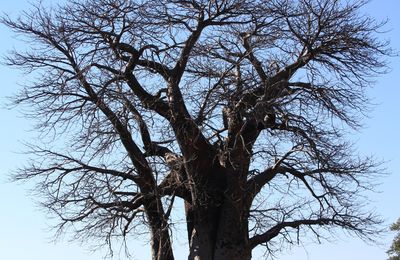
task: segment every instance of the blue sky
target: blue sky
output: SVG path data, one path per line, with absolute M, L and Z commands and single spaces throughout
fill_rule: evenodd
M 68 235 L 55 243 L 48 229 L 51 222 L 35 203 L 35 198 L 28 196 L 29 184 L 17 184 L 8 182 L 8 173 L 25 162 L 27 156 L 17 153 L 23 150 L 21 142 L 35 136 L 28 121 L 20 116 L 17 110 L 0 109 L 0 116 L 2 124 L 0 128 L 0 239 L 0 259 L 15 260 L 46 260 L 50 259 L 67 260 L 88 260 L 101 259 L 104 253 L 100 251 L 90 252 L 86 244 L 82 245 L 75 242 L 70 242 Z M 396 220 L 400 215 L 400 208 L 398 200 L 400 196 L 400 177 L 399 173 L 400 165 L 400 134 L 400 58 L 391 58 L 390 62 L 391 72 L 378 78 L 375 87 L 369 91 L 369 95 L 377 105 L 368 119 L 364 120 L 365 128 L 360 132 L 353 135 L 362 154 L 372 154 L 387 161 L 386 168 L 390 175 L 380 180 L 382 184 L 378 188 L 379 193 L 371 195 L 371 206 L 387 220 L 387 225 Z M 318 245 L 306 245 L 294 246 L 292 250 L 283 252 L 277 259 L 284 260 L 294 259 L 298 260 L 341 259 L 345 260 L 356 259 L 371 260 L 386 259 L 386 251 L 390 244 L 393 234 L 382 237 L 380 245 L 368 245 L 356 238 L 343 236 L 338 239 Z M 390 19 L 386 27 L 388 31 L 383 37 L 391 40 L 391 46 L 400 51 L 400 0 L 373 0 L 367 5 L 365 12 L 378 19 Z M 0 95 L 0 103 L 4 104 L 6 96 L 10 95 L 19 88 L 17 82 L 21 82 L 21 74 L 0 64 L 0 76 L 1 80 Z M 4 55 L 6 51 L 21 44 L 12 37 L 12 32 L 0 25 L 0 54 Z M 15 13 L 28 7 L 28 1 L 24 0 L 0 1 L 0 12 Z M 149 252 L 146 248 L 141 249 L 144 243 L 137 243 L 138 251 L 133 251 L 133 255 L 138 259 L 150 259 Z M 180 249 L 175 253 L 178 259 L 186 259 L 186 249 Z

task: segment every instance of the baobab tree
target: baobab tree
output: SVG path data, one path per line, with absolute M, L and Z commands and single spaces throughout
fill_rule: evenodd
M 282 244 L 300 241 L 308 234 L 318 238 L 337 228 L 370 240 L 379 228 L 380 220 L 365 205 L 364 190 L 370 190 L 379 171 L 379 162 L 359 155 L 345 137 L 349 129 L 358 129 L 369 105 L 366 90 L 374 76 L 385 71 L 384 58 L 391 52 L 386 43 L 376 38 L 381 24 L 360 12 L 366 1 L 312 0 L 209 0 L 176 1 L 172 0 L 73 0 L 53 8 L 36 5 L 16 19 L 5 16 L 1 22 L 22 36 L 30 48 L 12 52 L 5 62 L 32 74 L 32 79 L 13 99 L 14 103 L 25 107 L 27 115 L 35 118 L 43 143 L 30 146 L 32 161 L 15 175 L 15 179 L 33 181 L 45 207 L 58 218 L 60 231 L 72 226 L 77 238 L 102 238 L 110 245 L 114 237 L 142 234 L 145 229 L 149 234 L 153 259 L 174 259 L 172 240 L 173 210 L 184 208 L 190 259 L 250 259 L 254 248 L 264 246 L 269 253 L 278 250 Z

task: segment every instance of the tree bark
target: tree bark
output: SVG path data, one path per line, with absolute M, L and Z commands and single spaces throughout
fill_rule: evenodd
M 247 221 L 242 218 L 242 220 L 240 220 L 235 208 L 230 202 L 225 202 L 218 208 L 209 209 L 196 219 L 193 229 L 190 244 L 190 251 L 189 260 L 251 260 L 251 249 L 249 248 L 247 228 Z
M 146 203 L 146 212 L 148 220 L 150 225 L 151 233 L 151 238 L 150 245 L 151 243 L 152 260 L 174 260 L 174 258 L 170 236 L 167 223 L 162 214 L 160 214 L 160 209 L 161 201 L 157 200 L 155 201 Z
M 231 189 L 226 187 L 240 187 L 239 174 L 228 174 L 225 168 L 220 167 L 217 172 L 213 171 L 212 180 L 205 185 L 201 191 L 206 191 L 206 193 L 200 193 L 191 211 L 186 212 L 188 218 L 190 212 L 191 219 L 188 220 L 192 228 L 190 240 L 190 251 L 189 260 L 251 260 L 251 250 L 249 246 L 247 213 L 244 209 L 244 201 L 243 190 L 238 188 Z M 236 182 L 238 184 L 231 186 L 226 183 Z
M 243 194 L 236 194 L 240 196 L 232 196 L 236 193 L 228 192 L 230 196 L 226 196 L 220 210 L 219 222 L 214 255 L 214 259 L 223 260 L 230 260 L 251 259 L 251 250 L 249 249 L 248 226 L 248 213 L 242 209 L 244 209 Z

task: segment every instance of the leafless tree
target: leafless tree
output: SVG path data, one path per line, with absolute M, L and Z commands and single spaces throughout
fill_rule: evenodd
M 34 160 L 14 177 L 18 180 L 34 180 L 45 207 L 58 217 L 60 232 L 72 225 L 77 238 L 104 238 L 108 245 L 116 237 L 149 231 L 153 259 L 173 259 L 171 213 L 177 201 L 184 201 L 188 235 L 189 259 L 250 259 L 254 247 L 263 246 L 272 254 L 284 244 L 302 241 L 307 231 L 318 239 L 338 227 L 364 238 L 371 238 L 379 228 L 380 220 L 365 207 L 364 191 L 372 189 L 380 165 L 373 159 L 360 157 L 346 139 L 347 129 L 358 129 L 369 104 L 365 91 L 374 76 L 385 71 L 384 58 L 391 52 L 386 43 L 377 38 L 381 24 L 360 12 L 366 1 L 312 0 L 189 0 L 185 1 L 165 0 L 73 0 L 54 8 L 45 8 L 39 4 L 15 19 L 5 16 L 1 22 L 24 37 L 31 49 L 15 51 L 8 56 L 7 63 L 32 74 L 33 79 L 14 98 L 15 104 L 25 105 L 27 115 L 37 119 L 37 128 L 44 141 L 39 145 L 30 145 Z

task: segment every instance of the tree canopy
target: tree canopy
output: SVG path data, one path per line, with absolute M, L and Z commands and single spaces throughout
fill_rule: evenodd
M 389 260 L 399 260 L 400 258 L 400 220 L 399 218 L 396 222 L 391 225 L 390 230 L 392 231 L 396 231 L 398 232 L 394 239 L 392 244 L 390 248 L 387 253 L 389 254 Z
M 174 211 L 183 208 L 177 204 L 184 202 L 184 215 L 187 228 L 189 259 L 250 259 L 253 248 L 264 246 L 267 252 L 274 253 L 284 244 L 299 242 L 309 233 L 319 239 L 334 233 L 335 226 L 366 239 L 374 238 L 381 222 L 365 205 L 364 191 L 371 190 L 379 173 L 379 163 L 372 158 L 360 156 L 345 136 L 349 129 L 360 129 L 363 117 L 368 113 L 369 103 L 366 91 L 374 77 L 385 71 L 385 56 L 391 53 L 388 44 L 379 39 L 378 32 L 382 25 L 359 11 L 367 1 L 309 0 L 186 0 L 73 0 L 52 8 L 35 5 L 16 19 L 5 16 L 1 22 L 23 36 L 30 49 L 13 51 L 6 60 L 9 65 L 22 69 L 33 78 L 14 98 L 14 103 L 25 107 L 27 116 L 34 118 L 43 143 L 28 146 L 33 159 L 15 175 L 15 179 L 33 181 L 45 207 L 59 219 L 59 232 L 69 227 L 80 240 L 94 239 L 109 245 L 117 237 L 127 238 L 149 232 L 153 259 L 173 259 Z

